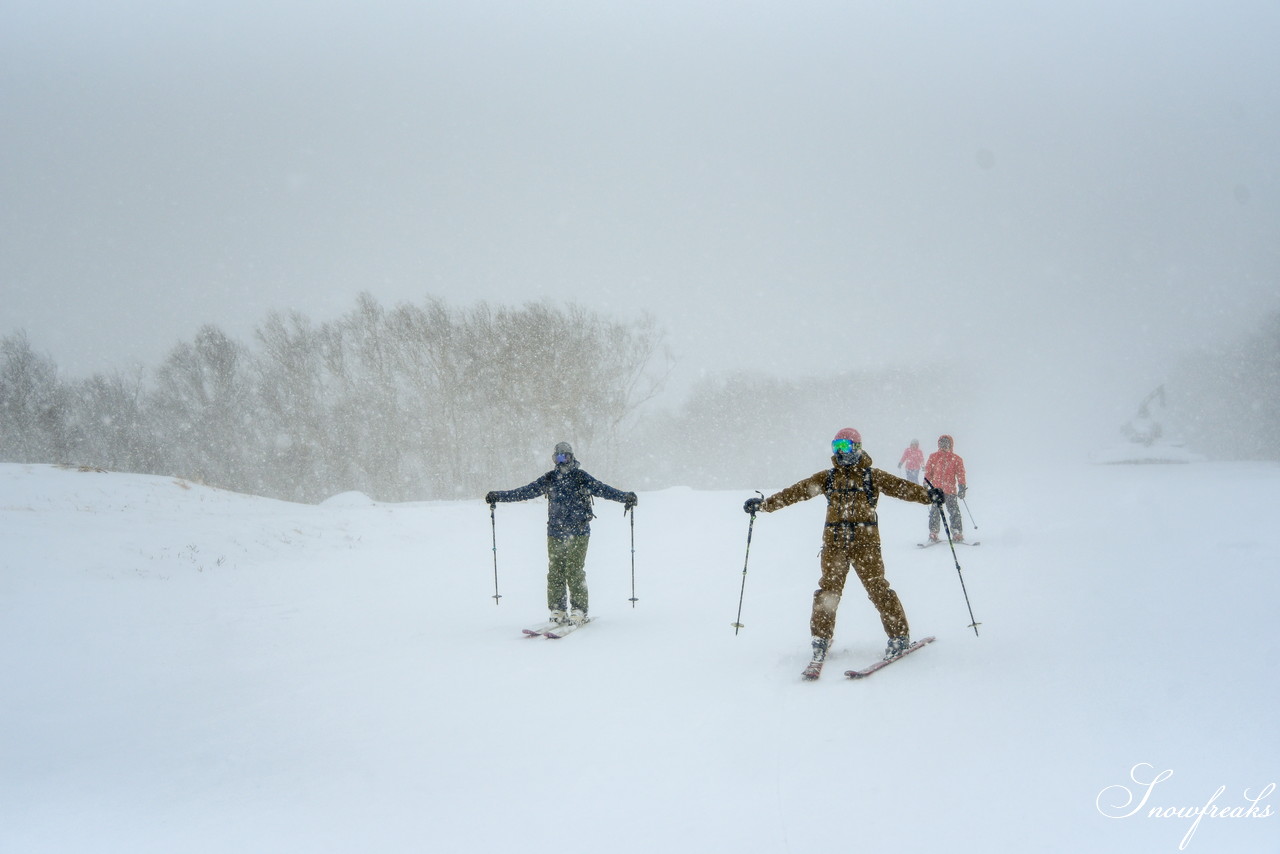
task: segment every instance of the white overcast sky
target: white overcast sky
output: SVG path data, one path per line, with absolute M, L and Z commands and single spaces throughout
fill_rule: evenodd
M 683 379 L 741 367 L 786 374 L 961 357 L 974 373 L 1025 370 L 1022 381 L 1093 383 L 1094 375 L 1123 376 L 1138 391 L 1176 349 L 1236 333 L 1280 299 L 1280 3 L 1171 1 L 781 2 L 494 0 L 327 2 L 323 0 L 0 0 L 0 336 L 22 329 L 71 376 L 158 363 L 173 345 L 211 322 L 245 341 L 270 310 L 296 309 L 319 321 L 347 312 L 362 289 L 389 305 L 434 294 L 454 304 L 569 300 L 625 320 L 647 310 L 665 327 Z

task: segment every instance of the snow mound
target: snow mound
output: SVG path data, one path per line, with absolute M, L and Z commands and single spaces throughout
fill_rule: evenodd
M 333 496 L 323 501 L 320 506 L 335 508 L 348 508 L 371 507 L 376 506 L 376 502 L 367 495 L 359 491 L 347 491 Z

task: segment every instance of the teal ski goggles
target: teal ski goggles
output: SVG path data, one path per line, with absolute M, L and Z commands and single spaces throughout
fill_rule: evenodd
M 832 449 L 834 454 L 849 454 L 857 450 L 861 450 L 862 446 L 860 442 L 855 442 L 849 439 L 837 439 L 832 441 Z

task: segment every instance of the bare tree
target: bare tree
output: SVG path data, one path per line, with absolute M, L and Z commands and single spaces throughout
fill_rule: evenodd
M 330 378 L 333 373 L 341 374 L 345 367 L 341 343 L 323 329 L 316 329 L 302 313 L 292 312 L 287 317 L 273 312 L 254 333 L 262 348 L 255 362 L 256 377 L 255 400 L 264 439 L 268 444 L 265 476 L 270 484 L 269 494 L 300 501 L 316 500 L 328 494 L 326 484 L 342 479 L 333 475 L 333 466 L 341 460 L 332 440 L 328 401 L 335 385 Z
M 259 440 L 251 417 L 247 351 L 214 326 L 207 325 L 198 330 L 194 343 L 177 345 L 158 371 L 154 405 L 173 472 L 204 482 L 226 486 L 243 483 L 258 461 Z
M 156 456 L 161 444 L 146 410 L 142 370 L 128 377 L 120 373 L 96 374 L 89 379 L 77 382 L 70 388 L 69 423 L 72 460 L 116 471 L 151 473 L 160 472 L 160 459 Z
M 67 419 L 67 392 L 59 380 L 56 366 L 51 359 L 35 352 L 25 333 L 21 331 L 0 340 L 0 453 L 3 459 L 14 462 L 43 462 L 66 461 L 69 450 Z

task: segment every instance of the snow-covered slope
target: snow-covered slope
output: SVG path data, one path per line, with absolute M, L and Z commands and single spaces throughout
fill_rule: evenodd
M 1265 852 L 1280 850 L 1276 709 L 1277 495 L 1277 465 L 1085 466 L 1039 482 L 1022 473 L 984 471 L 971 460 L 969 501 L 983 545 L 958 552 L 982 637 L 974 637 L 949 549 L 918 550 L 926 509 L 884 499 L 881 513 L 888 571 L 918 635 L 937 634 L 939 642 L 861 683 L 841 678 L 843 669 L 875 660 L 885 643 L 873 610 L 852 581 L 840 611 L 834 657 L 820 683 L 801 683 L 822 513 L 818 500 L 757 519 L 745 587 L 742 632 L 734 636 L 748 526 L 740 493 L 643 492 L 635 521 L 636 607 L 631 607 L 631 528 L 619 505 L 600 501 L 588 565 L 595 624 L 562 641 L 523 639 L 518 628 L 543 617 L 545 503 L 499 506 L 497 516 L 499 603 L 495 603 L 490 514 L 482 501 L 383 505 L 350 493 L 313 507 L 223 492 L 171 479 L 22 465 L 0 465 L 0 850 L 18 852 L 374 852 L 588 850 L 607 852 L 968 851 Z M 1190 811 L 1208 805 L 1227 813 L 1196 821 Z

